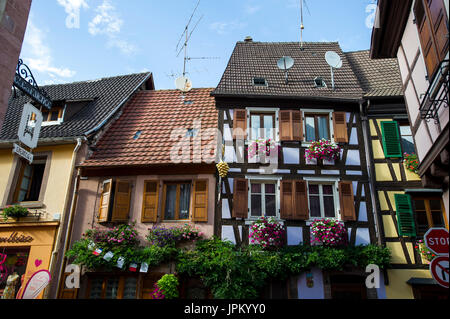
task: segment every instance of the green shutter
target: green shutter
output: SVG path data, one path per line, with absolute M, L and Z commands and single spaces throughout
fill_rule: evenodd
M 410 195 L 402 194 L 395 194 L 394 196 L 395 200 L 396 212 L 398 227 L 398 231 L 400 236 L 406 236 L 415 237 L 416 233 L 413 210 L 412 207 Z
M 384 152 L 386 158 L 395 157 L 402 157 L 402 152 L 399 133 L 398 123 L 395 121 L 381 121 L 382 140 Z

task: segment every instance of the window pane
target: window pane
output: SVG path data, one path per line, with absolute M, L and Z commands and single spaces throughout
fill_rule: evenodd
M 176 197 L 176 185 L 167 185 L 166 188 L 166 193 L 165 214 L 165 219 L 169 220 L 173 220 L 175 217 Z
M 319 139 L 323 139 L 322 138 L 329 140 L 328 120 L 328 116 L 320 116 L 318 117 L 318 121 L 319 129 L 318 127 L 319 133 Z
M 180 207 L 179 218 L 182 219 L 188 219 L 189 217 L 190 197 L 190 184 L 181 184 L 180 187 Z
M 414 206 L 416 210 L 421 210 L 425 211 L 425 204 L 423 200 L 415 200 L 414 202 Z
M 320 201 L 318 196 L 311 196 L 309 197 L 310 203 L 310 213 L 311 217 L 319 217 L 321 216 L 320 211 Z
M 47 110 L 46 112 L 42 112 L 43 119 L 44 123 L 46 121 L 48 121 L 48 116 L 49 112 Z
M 265 138 L 268 139 L 268 138 L 273 139 L 273 116 L 271 115 L 264 115 L 263 119 L 264 121 L 265 134 Z
M 333 192 L 332 185 L 323 185 L 323 194 L 326 195 L 333 195 Z
M 91 299 L 97 299 L 101 298 L 102 289 L 103 279 L 101 278 L 96 278 L 91 281 L 90 298 Z
M 314 141 L 316 140 L 315 133 L 315 124 L 314 117 L 307 117 L 305 118 L 306 132 L 306 140 L 309 141 Z
M 429 227 L 427 217 L 425 212 L 416 212 L 416 214 L 417 230 L 419 235 L 423 235 L 428 229 Z
M 335 211 L 334 202 L 334 198 L 331 196 L 324 196 L 323 200 L 324 202 L 324 209 L 325 217 L 330 217 L 334 218 L 336 216 Z
M 252 115 L 251 118 L 251 138 L 254 139 L 259 139 L 260 137 L 260 116 L 258 115 Z
M 265 184 L 265 193 L 268 194 L 275 194 L 275 184 Z
M 59 112 L 60 111 L 56 110 L 51 112 L 50 121 L 57 121 L 58 119 Z
M 261 195 L 251 195 L 251 216 L 261 216 L 262 214 L 262 210 Z
M 29 192 L 29 196 L 24 200 L 29 201 L 35 201 L 39 200 L 40 189 L 42 184 L 43 177 L 45 169 L 45 164 L 35 164 L 37 165 L 33 165 L 33 171 L 30 189 Z
M 123 293 L 123 299 L 136 299 L 136 292 L 137 282 L 137 278 L 131 277 L 125 280 L 124 288 Z
M 312 194 L 319 194 L 319 185 L 309 184 L 309 193 Z
M 120 279 L 116 278 L 114 279 L 108 279 L 107 284 L 106 290 L 105 299 L 116 299 L 118 290 L 119 280 Z
M 253 183 L 251 185 L 251 193 L 253 194 L 257 193 L 261 193 L 261 185 L 263 184 Z
M 411 136 L 412 134 L 411 129 L 409 125 L 403 125 L 405 126 L 400 126 L 400 133 L 402 136 L 405 135 L 409 135 Z
M 403 148 L 403 152 L 405 152 L 409 154 L 414 153 L 415 153 L 413 138 L 412 136 L 402 136 L 401 139 L 401 143 Z
M 432 211 L 431 214 L 432 219 L 433 223 L 433 227 L 445 227 L 445 225 L 443 219 L 442 213 L 439 211 Z
M 431 200 L 429 201 L 430 203 L 430 209 L 433 210 L 441 211 L 441 201 L 436 199 L 435 200 Z
M 276 207 L 275 195 L 265 195 L 265 215 L 268 216 L 276 216 Z

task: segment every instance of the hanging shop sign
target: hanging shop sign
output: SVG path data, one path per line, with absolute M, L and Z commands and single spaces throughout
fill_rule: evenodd
M 51 109 L 52 105 L 52 101 L 46 92 L 38 87 L 33 75 L 27 65 L 23 63 L 22 59 L 19 59 L 15 74 L 13 86 L 19 89 L 30 97 L 38 103 L 42 105 L 48 109 Z
M 28 161 L 30 164 L 34 161 L 33 160 L 34 157 L 32 153 L 25 150 L 25 149 L 14 143 L 13 146 L 13 153 L 15 153 L 17 154 Z
M 30 103 L 26 103 L 24 106 L 18 132 L 18 137 L 20 141 L 31 149 L 36 148 L 38 141 L 42 123 L 43 121 L 43 117 L 40 111 Z
M 43 290 L 47 287 L 51 280 L 51 276 L 48 270 L 39 270 L 33 274 L 25 287 L 24 291 L 21 297 L 21 299 L 36 299 Z

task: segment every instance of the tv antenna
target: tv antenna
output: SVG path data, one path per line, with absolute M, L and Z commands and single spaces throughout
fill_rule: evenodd
M 342 60 L 341 58 L 336 52 L 332 51 L 327 51 L 325 55 L 325 59 L 328 64 L 329 66 L 330 64 L 331 71 L 331 75 L 332 87 L 333 91 L 335 89 L 334 76 L 333 68 L 334 68 L 338 69 L 342 67 Z
M 277 63 L 278 68 L 285 71 L 285 83 L 288 84 L 288 71 L 294 64 L 294 59 L 289 56 L 284 56 L 278 60 Z
M 304 4 L 307 10 L 309 15 L 310 15 L 310 12 L 306 2 L 306 0 L 300 0 L 300 9 L 301 17 L 300 34 L 300 38 L 301 50 L 303 50 L 303 32 L 304 28 L 303 13 L 303 6 Z

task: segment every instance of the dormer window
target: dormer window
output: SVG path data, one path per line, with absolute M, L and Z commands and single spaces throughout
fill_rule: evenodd
M 65 104 L 63 103 L 54 103 L 54 104 L 50 110 L 46 108 L 42 107 L 40 109 L 41 112 L 43 117 L 43 121 L 42 126 L 58 125 L 62 123 L 63 121 L 65 110 Z M 31 121 L 35 121 L 34 115 L 31 120 Z
M 268 86 L 266 79 L 261 77 L 254 77 L 253 80 L 253 84 L 256 86 Z

